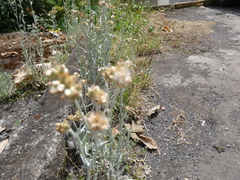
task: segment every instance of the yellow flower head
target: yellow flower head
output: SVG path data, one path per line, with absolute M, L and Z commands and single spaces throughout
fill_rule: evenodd
M 79 122 L 82 121 L 82 118 L 79 111 L 75 111 L 77 112 L 73 115 L 70 115 L 66 118 L 70 121 L 75 121 Z
M 70 130 L 70 126 L 67 120 L 65 119 L 64 118 L 63 122 L 59 123 L 56 123 L 55 126 L 55 130 L 61 133 L 65 133 L 69 128 Z

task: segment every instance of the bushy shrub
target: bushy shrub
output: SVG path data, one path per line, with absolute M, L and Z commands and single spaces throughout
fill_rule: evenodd
M 0 0 L 0 32 L 6 32 L 19 30 L 19 28 L 25 26 L 30 25 L 34 22 L 33 13 L 39 17 L 48 19 L 47 18 L 47 13 L 51 10 L 54 5 L 50 3 L 46 0 L 11 0 L 5 1 L 7 0 Z
M 0 0 L 0 32 L 7 32 L 15 30 L 16 24 L 17 26 L 16 20 L 16 16 L 15 18 L 14 13 L 12 9 L 11 5 L 13 5 L 13 2 L 3 1 L 5 0 Z

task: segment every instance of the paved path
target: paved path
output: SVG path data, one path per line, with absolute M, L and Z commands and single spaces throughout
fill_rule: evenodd
M 161 54 L 155 57 L 155 61 L 153 64 L 153 71 L 156 75 L 154 79 L 154 87 L 160 95 L 152 97 L 152 101 L 159 103 L 166 107 L 166 111 L 162 112 L 154 119 L 147 121 L 146 125 L 148 134 L 156 140 L 160 148 L 161 152 L 160 156 L 153 152 L 147 154 L 147 160 L 151 167 L 152 173 L 149 179 L 154 180 L 177 179 L 182 180 L 186 179 L 215 180 L 240 180 L 240 8 L 195 7 L 176 10 L 167 13 L 167 17 L 180 20 L 194 21 L 198 20 L 214 22 L 212 26 L 213 32 L 207 37 L 205 41 L 192 47 L 193 51 L 184 52 L 182 51 L 174 51 Z

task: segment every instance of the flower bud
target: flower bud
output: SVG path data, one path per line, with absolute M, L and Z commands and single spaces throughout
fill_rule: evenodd
M 64 118 L 63 122 L 59 123 L 56 123 L 55 126 L 55 130 L 63 134 L 64 133 L 69 129 L 70 129 L 70 126 L 67 120 L 65 119 Z

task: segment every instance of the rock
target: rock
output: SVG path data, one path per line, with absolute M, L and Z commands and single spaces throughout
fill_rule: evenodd
M 218 153 L 225 152 L 225 148 L 219 144 L 214 144 L 213 147 Z
M 0 103 L 0 122 L 1 126 L 6 127 L 4 131 L 0 132 L 0 142 L 5 139 L 9 139 L 2 152 L 0 155 L 0 179 L 9 180 L 50 180 L 59 179 L 57 180 L 65 179 L 64 174 L 66 171 L 65 162 L 65 138 L 54 130 L 55 123 L 61 121 L 71 113 L 73 109 L 73 104 L 66 100 L 60 100 L 57 96 L 49 94 L 47 88 L 39 99 L 32 97 L 22 98 L 13 103 Z M 77 70 L 78 63 L 74 52 L 67 61 L 67 67 L 70 68 L 71 73 Z
M 57 96 L 49 94 L 48 89 L 46 89 L 42 95 L 37 99 L 33 96 L 19 99 L 13 103 L 8 102 L 0 103 L 0 125 L 5 129 L 0 131 L 0 142 L 1 142 L 8 138 L 8 142 L 4 145 L 4 149 L 0 154 L 0 179 L 7 180 L 43 180 L 66 179 L 65 175 L 67 170 L 65 159 L 66 153 L 65 149 L 66 139 L 65 137 L 54 130 L 55 124 L 56 122 L 60 122 L 71 113 L 73 113 L 73 103 L 66 100 L 60 100 Z M 76 47 L 66 62 L 66 66 L 68 67 L 71 74 L 78 71 L 79 64 L 78 61 L 78 56 L 84 54 Z M 79 44 L 84 44 L 84 41 L 80 41 Z
M 40 103 L 37 99 L 37 101 L 32 97 L 21 99 L 14 103 L 12 103 L 10 109 L 4 107 L 9 105 L 7 104 L 1 104 L 0 107 L 2 109 L 0 123 L 4 125 L 7 129 L 0 134 L 0 141 L 8 137 L 10 137 L 8 143 L 0 155 L 0 175 L 1 179 L 25 179 L 38 180 L 57 179 L 58 173 L 62 167 L 65 154 L 63 152 L 65 145 L 65 140 L 60 134 L 54 131 L 54 127 L 55 123 L 60 121 L 68 115 L 71 109 L 71 102 L 63 101 L 45 91 L 45 103 Z

